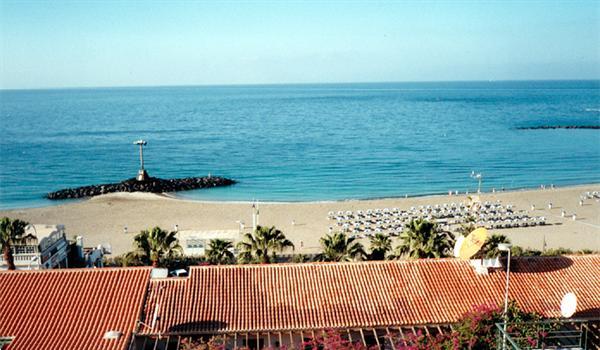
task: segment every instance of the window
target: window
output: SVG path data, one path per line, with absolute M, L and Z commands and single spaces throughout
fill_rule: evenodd
M 4 337 L 0 336 L 0 350 L 4 350 L 7 346 L 11 344 L 14 339 L 13 337 Z
M 188 249 L 203 248 L 204 248 L 204 244 L 203 240 L 199 239 L 187 239 L 186 242 L 186 246 Z

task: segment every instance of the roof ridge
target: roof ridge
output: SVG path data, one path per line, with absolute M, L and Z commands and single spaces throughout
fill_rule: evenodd
M 337 262 L 320 262 L 286 263 L 254 264 L 240 264 L 218 265 L 200 265 L 190 266 L 190 269 L 220 269 L 243 268 L 251 269 L 258 268 L 277 268 L 305 266 L 344 266 L 367 265 L 378 265 L 401 264 L 414 264 L 441 263 L 459 261 L 465 261 L 454 258 L 432 258 L 430 259 L 411 259 L 389 260 L 371 260 L 359 261 Z
M 452 257 L 445 258 L 435 258 L 411 259 L 363 261 L 335 262 L 313 262 L 293 263 L 289 262 L 285 263 L 255 264 L 240 264 L 218 265 L 200 265 L 190 266 L 190 270 L 209 269 L 236 269 L 279 268 L 292 267 L 315 266 L 344 266 L 367 265 L 407 264 L 418 264 L 449 263 L 460 263 L 470 261 Z M 566 258 L 578 260 L 581 259 L 592 259 L 600 257 L 600 254 L 564 254 L 566 255 L 546 256 L 512 256 L 511 259 L 525 259 L 529 260 Z
M 46 269 L 24 270 L 0 270 L 0 274 L 24 274 L 47 273 L 80 273 L 103 272 L 113 271 L 134 270 L 149 270 L 153 268 L 149 266 L 128 266 L 126 267 L 113 267 L 91 268 L 74 268 L 52 269 Z

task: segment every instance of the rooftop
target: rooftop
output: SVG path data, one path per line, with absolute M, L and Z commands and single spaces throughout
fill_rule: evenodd
M 455 322 L 475 305 L 504 302 L 505 274 L 501 270 L 485 275 L 477 275 L 467 261 L 452 259 L 345 263 L 323 263 L 192 267 L 188 278 L 152 280 L 145 308 L 145 323 L 151 324 L 158 309 L 158 320 L 153 330 L 143 326 L 141 333 L 183 334 L 202 333 L 236 333 L 252 331 L 278 331 L 333 328 L 361 328 L 429 324 L 445 324 Z M 586 256 L 514 258 L 511 268 L 510 297 L 516 299 L 523 309 L 540 313 L 548 317 L 560 317 L 560 300 L 566 292 L 573 292 L 579 297 L 578 317 L 597 316 L 600 305 L 600 279 L 591 277 L 600 275 L 600 255 Z
M 291 331 L 333 328 L 368 328 L 453 323 L 475 305 L 486 303 L 502 303 L 504 295 L 505 274 L 501 269 L 486 275 L 476 275 L 468 261 L 452 259 L 372 262 L 210 266 L 191 267 L 189 277 L 180 278 L 150 279 L 151 268 L 75 269 L 0 272 L 0 285 L 3 289 L 0 301 L 0 337 L 15 337 L 8 349 L 126 349 L 132 334 L 197 334 Z M 566 292 L 574 292 L 578 298 L 577 318 L 598 317 L 600 306 L 600 255 L 579 256 L 516 258 L 511 263 L 510 295 L 527 311 L 536 311 L 548 317 L 560 317 L 560 300 Z M 103 339 L 108 331 L 123 334 L 117 339 Z M 139 319 L 149 326 L 137 324 Z
M 2 286 L 2 296 L 0 300 L 0 337 L 15 337 L 8 349 L 35 349 L 39 350 L 52 349 L 125 349 L 139 317 L 149 278 L 150 268 L 122 268 L 120 269 L 71 269 L 32 271 L 12 271 L 0 272 L 0 286 Z M 115 340 L 103 339 L 104 334 L 112 330 L 122 332 L 123 336 Z

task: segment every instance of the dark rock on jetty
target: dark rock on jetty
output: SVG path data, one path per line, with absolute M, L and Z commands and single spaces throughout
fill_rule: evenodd
M 564 126 L 558 125 L 545 125 L 543 126 L 522 127 L 518 127 L 515 129 L 522 130 L 529 130 L 548 129 L 600 129 L 600 126 L 594 125 L 568 125 Z
M 176 179 L 163 179 L 151 177 L 144 181 L 139 181 L 134 178 L 129 179 L 119 183 L 109 184 L 94 185 L 56 191 L 47 194 L 46 198 L 54 200 L 90 197 L 115 192 L 148 192 L 157 193 L 172 192 L 214 187 L 227 186 L 237 183 L 233 180 L 221 177 L 210 177 L 195 177 Z

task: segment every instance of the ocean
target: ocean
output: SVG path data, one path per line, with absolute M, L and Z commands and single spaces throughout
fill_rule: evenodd
M 397 197 L 476 190 L 478 182 L 470 176 L 472 171 L 482 174 L 482 190 L 526 188 L 552 184 L 559 186 L 600 182 L 600 130 L 573 129 L 523 130 L 517 128 L 550 125 L 600 125 L 600 81 L 517 81 L 511 82 L 457 82 L 226 86 L 0 90 L 0 117 L 2 124 L 0 143 L 0 208 L 36 207 L 64 203 L 45 200 L 43 194 L 63 188 L 120 181 L 135 176 L 139 167 L 138 148 L 132 142 L 141 138 L 149 142 L 144 151 L 146 168 L 151 176 L 171 178 L 213 174 L 232 178 L 240 182 L 231 187 L 181 192 L 176 195 L 189 199 L 235 201 L 313 201 Z

